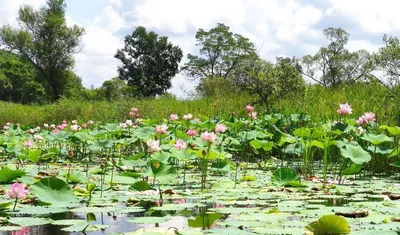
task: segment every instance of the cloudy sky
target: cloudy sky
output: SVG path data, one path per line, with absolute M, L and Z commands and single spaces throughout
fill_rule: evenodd
M 342 27 L 351 34 L 348 46 L 350 50 L 366 49 L 370 51 L 376 51 L 382 44 L 381 35 L 385 34 L 400 37 L 400 15 L 398 11 L 400 4 L 400 0 L 242 0 L 66 0 L 67 4 L 67 24 L 77 24 L 85 28 L 86 33 L 82 41 L 82 50 L 76 57 L 76 63 L 75 72 L 82 77 L 85 87 L 100 86 L 102 82 L 116 76 L 118 63 L 113 57 L 117 49 L 122 47 L 124 36 L 131 33 L 136 27 L 141 25 L 164 36 L 168 36 L 172 42 L 179 45 L 185 54 L 197 52 L 194 36 L 199 27 L 208 30 L 220 22 L 230 26 L 232 31 L 243 35 L 251 39 L 260 51 L 260 55 L 266 59 L 272 60 L 277 56 L 300 56 L 316 52 L 319 47 L 328 44 L 321 31 L 328 27 Z M 0 0 L 2 4 L 0 8 L 0 25 L 9 24 L 17 26 L 16 16 L 18 8 L 23 4 L 28 4 L 38 8 L 44 4 L 47 0 Z M 177 75 L 173 80 L 173 87 L 171 91 L 179 96 L 183 94 L 178 85 L 183 85 L 187 89 L 191 89 L 195 85 L 188 82 L 182 75 Z

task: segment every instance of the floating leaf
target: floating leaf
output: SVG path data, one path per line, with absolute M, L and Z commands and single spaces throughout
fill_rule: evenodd
M 5 167 L 0 170 L 0 182 L 3 183 L 9 183 L 18 178 L 19 177 L 24 176 L 26 173 L 24 171 L 20 170 L 12 170 L 7 167 Z
M 73 192 L 65 181 L 55 177 L 45 178 L 41 179 L 34 184 L 30 187 L 31 191 L 40 201 L 51 204 L 56 205 L 60 205 L 60 207 L 66 206 L 71 203 L 77 201 Z
M 350 228 L 348 223 L 345 218 L 340 216 L 334 215 L 325 215 L 318 219 L 318 221 L 312 222 L 306 226 L 306 229 L 313 233 L 315 235 L 332 235 L 349 234 L 350 232 Z

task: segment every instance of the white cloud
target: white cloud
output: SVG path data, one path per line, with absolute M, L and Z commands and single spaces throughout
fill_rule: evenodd
M 368 32 L 373 33 L 391 33 L 400 30 L 400 14 L 397 12 L 400 7 L 400 1 L 396 0 L 382 0 L 378 1 L 374 0 L 331 0 L 331 6 L 326 12 L 331 15 L 335 15 L 344 16 L 353 20 L 359 24 L 362 28 Z
M 348 44 L 346 46 L 347 49 L 351 51 L 355 51 L 359 50 L 364 49 L 370 52 L 377 52 L 381 46 L 382 45 L 378 45 L 365 40 L 349 40 Z
M 4 25 L 9 24 L 14 27 L 19 25 L 18 24 L 17 19 L 18 15 L 18 11 L 21 6 L 24 5 L 29 5 L 33 7 L 35 9 L 37 9 L 44 4 L 45 4 L 46 0 L 1 0 L 0 15 L 0 25 Z

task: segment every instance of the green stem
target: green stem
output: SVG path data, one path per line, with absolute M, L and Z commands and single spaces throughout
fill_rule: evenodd
M 13 207 L 13 211 L 14 213 L 17 203 L 18 197 L 16 197 L 15 202 Z

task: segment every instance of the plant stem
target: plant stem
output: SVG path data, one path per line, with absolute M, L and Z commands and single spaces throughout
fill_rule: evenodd
M 17 203 L 18 197 L 16 197 L 15 202 L 13 207 L 13 211 L 14 213 Z

